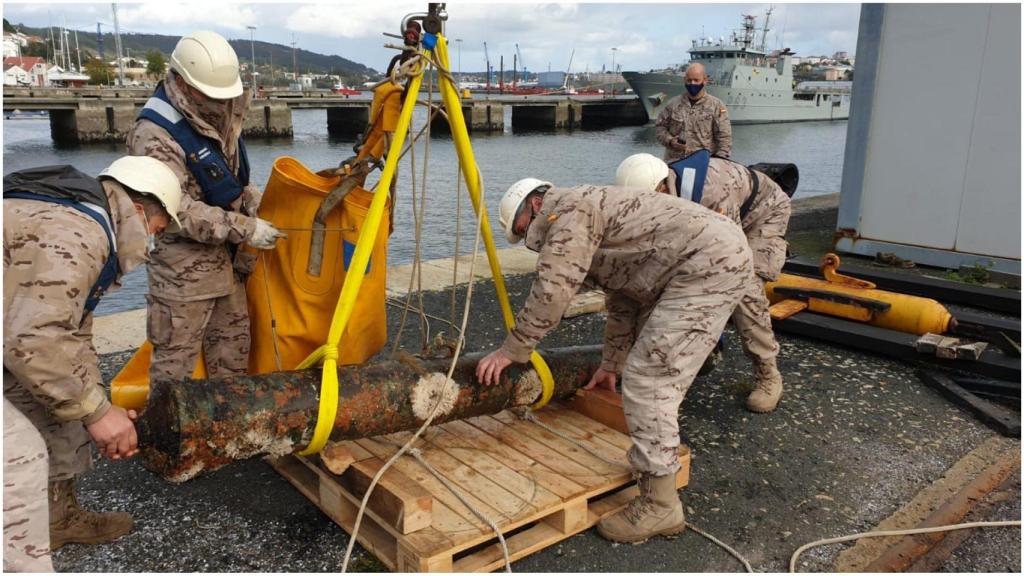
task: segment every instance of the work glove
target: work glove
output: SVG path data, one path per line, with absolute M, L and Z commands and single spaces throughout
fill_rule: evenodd
M 257 249 L 266 250 L 273 249 L 278 238 L 286 238 L 287 235 L 274 227 L 271 223 L 265 220 L 257 218 L 255 230 L 251 237 L 247 243 Z

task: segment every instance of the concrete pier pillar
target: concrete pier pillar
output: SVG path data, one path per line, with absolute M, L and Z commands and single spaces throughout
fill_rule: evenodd
M 463 101 L 461 106 L 464 118 L 469 132 L 502 132 L 504 128 L 504 104 L 497 102 L 482 100 L 480 101 Z M 432 121 L 431 128 L 432 135 L 443 135 L 450 134 L 450 126 L 445 118 L 439 115 Z
M 253 102 L 243 124 L 243 135 L 247 137 L 268 138 L 291 138 L 293 134 L 292 115 L 291 110 L 286 104 L 267 100 L 258 100 Z
M 50 112 L 51 137 L 58 146 L 71 146 L 85 143 L 124 142 L 128 133 L 137 115 L 137 108 L 130 102 L 82 101 L 74 110 L 56 110 Z
M 369 121 L 369 116 L 370 108 L 368 103 L 366 106 L 350 107 L 336 107 L 327 109 L 327 122 L 329 135 L 335 137 L 354 137 L 359 134 L 364 132 Z
M 638 99 L 629 101 L 597 102 L 589 102 L 583 106 L 581 126 L 587 129 L 597 129 L 621 126 L 636 126 L 646 124 L 648 120 L 646 112 Z
M 512 120 L 512 129 L 527 130 L 538 130 L 571 129 L 579 127 L 582 117 L 582 107 L 579 102 L 565 100 L 552 103 L 513 105 Z

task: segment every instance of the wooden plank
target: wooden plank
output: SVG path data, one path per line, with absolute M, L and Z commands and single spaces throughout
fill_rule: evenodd
M 478 449 L 489 453 L 500 459 L 513 469 L 525 476 L 531 477 L 564 500 L 585 491 L 583 486 L 553 471 L 542 463 L 519 451 L 498 441 L 490 435 L 465 421 L 455 421 L 442 424 L 441 428 L 458 435 L 462 440 Z
M 626 423 L 623 409 L 621 395 L 611 391 L 602 389 L 586 390 L 580 389 L 568 404 L 570 408 L 618 432 L 628 435 L 628 427 Z
M 431 465 L 466 494 L 471 493 L 476 495 L 482 500 L 490 504 L 495 513 L 487 515 L 500 526 L 519 515 L 534 510 L 527 501 L 504 486 L 456 459 L 446 452 L 433 446 L 427 442 L 420 447 L 424 456 Z M 407 432 L 388 435 L 403 444 L 413 435 Z
M 628 433 L 623 433 L 565 407 L 560 404 L 557 412 L 552 415 L 559 421 L 571 423 L 574 427 L 594 436 L 603 442 L 620 450 L 627 450 L 634 445 Z M 538 415 L 544 411 L 538 411 Z
M 626 457 L 626 451 L 633 443 L 615 432 L 617 439 L 624 439 L 626 446 L 612 444 L 599 433 L 581 428 L 578 423 L 571 420 L 575 416 L 587 422 L 587 419 L 570 410 L 556 410 L 541 410 L 534 414 L 537 419 L 552 428 L 571 438 L 594 453 L 610 461 L 620 463 L 621 467 L 618 471 L 628 470 L 630 466 Z M 608 428 L 589 420 L 596 428 L 609 432 L 614 432 Z
M 358 507 L 343 499 L 322 501 L 320 497 L 319 480 L 315 472 L 292 455 L 267 460 L 270 464 L 316 506 L 351 535 Z M 356 539 L 364 548 L 373 554 L 390 569 L 394 570 L 396 566 L 397 546 L 395 538 L 380 526 L 371 518 L 364 517 Z
M 511 447 L 543 464 L 558 474 L 572 480 L 588 489 L 592 489 L 605 483 L 603 476 L 596 473 L 590 469 L 566 457 L 546 444 L 521 433 L 490 416 L 480 416 L 465 421 L 494 437 L 498 441 Z
M 623 471 L 618 468 L 606 463 L 573 444 L 539 427 L 522 420 L 507 412 L 502 412 L 491 417 L 521 433 L 550 447 L 565 458 L 571 459 L 589 469 L 592 473 L 606 479 L 609 475 L 615 475 Z
M 401 458 L 393 465 L 428 491 L 435 498 L 432 513 L 432 526 L 445 533 L 479 532 L 489 530 L 488 526 L 477 518 L 465 505 L 458 501 L 443 484 L 421 466 L 407 458 Z M 396 448 L 376 442 L 372 439 L 362 439 L 357 441 L 361 446 L 382 459 L 386 459 L 396 452 Z M 475 507 L 495 512 L 491 507 L 471 494 L 466 497 Z M 451 516 L 445 515 L 443 507 L 453 512 Z
M 431 494 L 403 473 L 392 466 L 385 473 L 378 482 L 367 504 L 382 520 L 395 528 L 399 533 L 407 534 L 432 525 L 433 498 Z M 376 457 L 352 463 L 343 475 L 333 477 L 341 486 L 358 499 L 362 499 L 372 480 L 383 466 L 384 462 Z
M 324 513 L 331 516 L 337 506 L 338 510 L 347 511 L 352 508 L 353 512 L 352 519 L 356 518 L 354 514 L 362 504 L 362 496 L 357 496 L 348 491 L 338 482 L 336 477 L 318 465 L 303 457 L 295 457 L 298 461 L 319 477 L 319 496 L 318 505 Z M 406 539 L 411 545 L 424 546 L 434 546 L 441 542 L 450 547 L 451 543 L 446 534 L 431 527 L 429 523 L 425 525 L 417 519 L 409 521 L 414 523 L 419 522 L 418 529 L 405 534 Z M 368 503 L 363 517 L 372 519 L 375 525 L 387 532 L 394 541 L 404 534 L 394 524 L 392 518 L 382 516 Z M 371 498 L 373 503 L 379 484 Z
M 433 465 L 432 455 L 439 450 L 444 452 L 500 486 L 537 510 L 562 504 L 562 499 L 539 484 L 531 477 L 523 475 L 492 456 L 464 442 L 458 437 L 441 428 L 434 428 L 428 444 L 429 448 L 424 450 L 425 457 Z

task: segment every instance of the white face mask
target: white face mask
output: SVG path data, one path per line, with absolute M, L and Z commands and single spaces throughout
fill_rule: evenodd
M 145 254 L 148 259 L 151 253 L 156 249 L 156 235 L 149 233 L 150 228 L 148 218 L 144 212 L 141 213 L 144 221 L 144 226 L 147 233 L 146 247 Z

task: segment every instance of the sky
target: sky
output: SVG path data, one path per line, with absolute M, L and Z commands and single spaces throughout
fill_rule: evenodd
M 691 41 L 703 36 L 726 37 L 740 25 L 742 13 L 756 15 L 759 28 L 770 4 L 594 3 L 512 3 L 448 2 L 446 33 L 449 39 L 452 66 L 468 71 L 484 71 L 484 41 L 495 69 L 502 54 L 506 69 L 511 69 L 516 42 L 529 71 L 566 70 L 573 50 L 572 72 L 610 70 L 613 62 L 623 70 L 650 70 L 686 62 Z M 248 26 L 256 26 L 255 39 L 288 45 L 294 40 L 300 48 L 344 57 L 382 71 L 394 52 L 382 46 L 396 40 L 383 37 L 382 32 L 399 33 L 401 19 L 406 13 L 426 11 L 427 2 L 405 2 L 394 0 L 374 0 L 357 3 L 237 3 L 215 2 L 193 3 L 118 3 L 118 18 L 122 33 L 153 33 L 179 35 L 202 29 L 211 29 L 229 38 L 249 38 Z M 768 37 L 768 48 L 789 47 L 801 55 L 831 55 L 839 50 L 855 54 L 860 4 L 798 4 L 774 4 Z M 3 2 L 3 16 L 13 23 L 41 26 L 65 24 L 70 29 L 95 31 L 97 22 L 103 22 L 104 32 L 113 30 L 111 3 L 83 3 Z

